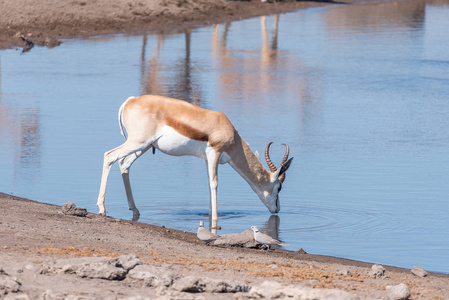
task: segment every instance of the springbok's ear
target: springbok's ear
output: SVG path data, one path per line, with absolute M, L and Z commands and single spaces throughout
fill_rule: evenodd
M 257 150 L 255 153 L 255 155 L 259 162 L 261 162 L 259 153 L 258 152 Z
M 292 157 L 286 161 L 275 173 L 275 174 L 274 178 L 278 178 L 286 172 L 290 166 L 291 163 L 294 157 Z

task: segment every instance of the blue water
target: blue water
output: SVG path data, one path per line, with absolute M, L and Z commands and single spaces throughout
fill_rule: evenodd
M 254 225 L 290 244 L 289 251 L 303 248 L 309 253 L 329 255 L 409 268 L 418 265 L 430 271 L 449 273 L 449 50 L 449 1 L 419 1 L 411 0 L 332 6 L 164 34 L 122 35 L 64 41 L 60 47 L 49 49 L 36 47 L 26 53 L 13 49 L 0 51 L 0 191 L 49 203 L 60 205 L 69 200 L 95 213 L 104 152 L 123 143 L 117 121 L 117 110 L 126 97 L 150 93 L 180 98 L 209 109 L 224 111 L 254 151 L 263 152 L 268 142 L 275 141 L 270 155 L 277 165 L 285 152 L 282 143 L 289 144 L 294 159 L 280 195 L 282 211 L 273 217 L 243 179 L 229 166 L 220 166 L 218 200 L 220 233 L 240 232 Z M 205 162 L 193 157 L 171 157 L 159 153 L 143 155 L 131 168 L 131 179 L 136 203 L 141 213 L 140 221 L 195 232 L 200 219 L 208 222 L 209 196 Z M 119 170 L 116 164 L 111 170 L 106 198 L 106 207 L 110 216 L 131 219 Z

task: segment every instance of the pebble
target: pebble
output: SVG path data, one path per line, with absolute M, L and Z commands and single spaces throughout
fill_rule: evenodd
M 407 285 L 403 283 L 400 283 L 400 284 L 393 286 L 388 285 L 386 288 L 388 296 L 390 300 L 405 300 L 409 299 L 410 295 L 410 291 Z
M 360 298 L 345 291 L 337 289 L 330 289 L 312 288 L 300 286 L 291 285 L 285 286 L 277 282 L 266 281 L 261 284 L 257 286 L 252 287 L 249 293 L 248 297 L 251 299 L 318 299 L 322 300 L 326 299 L 339 300 L 355 300 Z
M 307 254 L 307 252 L 302 248 L 301 248 L 297 250 L 296 253 L 301 254 Z
M 73 202 L 69 201 L 62 205 L 62 212 L 66 215 L 70 215 L 82 217 L 86 217 L 87 215 L 87 211 L 86 209 L 81 207 L 77 207 Z
M 351 272 L 346 268 L 340 268 L 336 270 L 336 273 L 337 275 L 352 276 Z
M 386 274 L 386 270 L 383 266 L 376 264 L 374 265 L 373 265 L 369 274 L 372 278 L 376 278 L 381 279 L 390 277 Z
M 9 276 L 1 267 L 0 270 L 0 296 L 1 296 L 8 293 L 17 293 L 20 289 L 21 283 L 14 278 L 15 277 Z
M 427 273 L 422 267 L 416 266 L 410 271 L 416 276 L 421 277 L 426 277 L 427 275 Z

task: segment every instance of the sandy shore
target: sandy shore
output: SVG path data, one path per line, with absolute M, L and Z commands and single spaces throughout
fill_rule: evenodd
M 409 287 L 412 299 L 446 299 L 449 294 L 449 275 L 429 273 L 426 277 L 419 277 L 412 274 L 410 270 L 385 266 L 387 278 L 372 278 L 372 264 L 331 257 L 280 250 L 268 252 L 250 248 L 207 246 L 198 240 L 195 233 L 174 230 L 141 223 L 105 217 L 90 213 L 85 217 L 70 216 L 62 213 L 61 207 L 32 201 L 0 193 L 0 271 L 0 299 L 4 293 L 13 299 L 18 296 L 33 299 L 47 295 L 47 299 L 65 299 L 108 299 L 138 297 L 132 299 L 153 299 L 159 297 L 163 299 L 207 299 L 211 297 L 222 299 L 258 299 L 264 285 L 270 285 L 270 290 L 274 290 L 273 285 L 285 293 L 312 293 L 316 299 L 389 299 L 386 287 L 403 283 Z M 171 277 L 171 283 L 160 283 L 133 276 L 131 270 L 124 279 L 115 280 L 84 277 L 67 265 L 87 265 L 85 259 L 96 259 L 104 257 L 115 257 L 131 254 L 136 255 L 143 265 L 138 268 L 150 268 L 162 278 Z M 218 282 L 224 282 L 229 286 L 246 287 L 245 291 L 215 293 L 214 289 L 194 292 L 184 287 L 191 279 L 209 281 L 203 285 L 210 287 Z M 15 280 L 17 289 L 8 291 L 4 283 L 6 279 Z

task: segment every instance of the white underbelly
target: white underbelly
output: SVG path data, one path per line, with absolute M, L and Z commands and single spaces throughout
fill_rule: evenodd
M 201 158 L 206 159 L 206 150 L 208 146 L 208 142 L 205 142 L 191 139 L 180 134 L 170 126 L 165 126 L 160 132 L 160 138 L 156 140 L 153 144 L 155 148 L 166 154 L 176 156 L 183 156 L 187 155 L 194 156 Z

